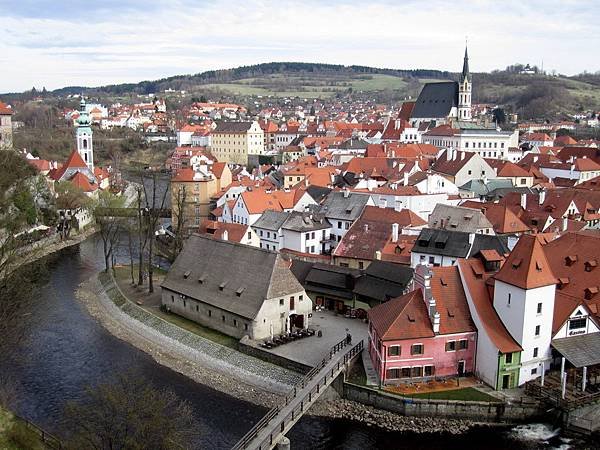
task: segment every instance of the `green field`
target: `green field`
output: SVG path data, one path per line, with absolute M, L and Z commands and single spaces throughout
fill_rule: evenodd
M 242 79 L 229 83 L 213 83 L 198 85 L 196 90 L 221 90 L 234 95 L 248 95 L 309 98 L 329 97 L 334 95 L 338 92 L 346 92 L 350 87 L 355 92 L 370 92 L 386 90 L 405 91 L 408 84 L 404 79 L 390 75 L 376 74 L 347 75 L 341 74 L 329 75 L 317 74 L 313 76 L 309 74 L 295 75 L 274 74 L 269 76 Z

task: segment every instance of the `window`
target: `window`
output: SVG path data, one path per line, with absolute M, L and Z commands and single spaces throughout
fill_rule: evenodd
M 411 369 L 408 367 L 406 367 L 401 369 L 401 377 L 404 378 L 409 378 L 411 375 Z
M 531 371 L 531 375 L 536 375 L 537 373 L 537 368 L 532 368 Z
M 183 305 L 185 309 L 186 306 L 186 300 L 183 300 Z
M 341 229 L 342 227 L 342 222 L 340 221 L 338 221 L 338 229 Z
M 447 341 L 446 344 L 445 348 L 446 352 L 453 351 L 457 350 L 456 349 L 456 341 Z
M 222 315 L 222 320 L 224 323 L 226 319 L 225 315 Z
M 345 229 L 348 230 L 349 228 L 349 224 L 350 226 L 349 222 L 346 222 L 345 225 Z
M 237 326 L 237 321 L 235 318 L 233 321 L 233 324 L 236 328 Z
M 413 344 L 411 347 L 411 355 L 419 355 L 423 354 L 424 347 L 423 344 Z
M 196 305 L 196 312 L 199 312 L 199 305 Z
M 247 235 L 247 239 L 251 239 L 251 232 L 248 232 Z
M 507 305 L 510 306 L 511 302 L 511 293 L 508 293 L 508 298 Z
M 471 175 L 472 174 L 472 170 L 469 170 L 468 173 L 468 175 Z
M 423 367 L 419 366 L 417 367 L 412 367 L 412 377 L 422 377 L 423 373 Z
M 429 259 L 429 264 L 434 264 L 435 262 L 435 258 L 434 256 L 430 256 Z
M 537 305 L 537 314 L 541 314 L 542 312 L 542 304 L 540 301 Z
M 306 232 L 308 233 L 305 233 L 305 239 L 308 239 L 306 240 L 310 239 L 310 233 Z
M 533 350 L 533 357 L 536 358 L 538 357 L 538 347 L 535 347 Z
M 586 328 L 587 322 L 587 318 L 583 317 L 585 318 L 579 318 L 570 320 L 569 323 L 569 330 L 574 330 L 579 329 Z
M 540 325 L 536 325 L 535 330 L 535 336 L 539 336 L 540 334 Z
M 248 324 L 244 324 L 244 328 L 246 332 L 248 329 Z
M 386 378 L 389 379 L 395 379 L 400 378 L 401 372 L 401 370 L 396 368 L 397 369 L 388 369 L 387 372 Z
M 358 265 L 359 267 L 359 269 L 364 269 L 364 263 L 363 261 L 359 261 Z
M 464 350 L 468 348 L 468 340 L 464 339 L 463 340 L 459 340 L 459 347 L 458 345 L 459 350 Z
M 508 364 L 512 364 L 512 358 L 513 354 L 512 353 L 509 353 L 505 354 L 505 363 Z
M 279 305 L 282 306 L 284 305 L 284 299 L 280 299 L 279 301 Z
M 401 347 L 397 345 L 392 346 L 388 347 L 388 356 L 399 356 Z
M 434 366 L 424 366 L 424 376 L 432 376 L 435 374 L 435 370 Z
M 171 295 L 171 298 L 173 304 L 174 302 L 174 295 Z
M 208 310 L 208 316 L 211 317 L 212 315 L 212 311 L 210 310 Z

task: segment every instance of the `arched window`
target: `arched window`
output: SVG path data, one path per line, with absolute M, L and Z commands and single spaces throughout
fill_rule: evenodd
M 87 141 L 87 139 L 85 139 L 81 142 L 83 143 L 83 148 L 86 149 L 88 148 Z

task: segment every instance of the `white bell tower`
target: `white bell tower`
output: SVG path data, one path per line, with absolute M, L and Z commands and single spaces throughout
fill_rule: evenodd
M 77 121 L 76 137 L 77 149 L 78 152 L 90 170 L 93 175 L 94 172 L 93 145 L 93 133 L 91 127 L 91 122 L 88 114 L 86 110 L 86 103 L 82 96 L 80 104 L 80 115 Z

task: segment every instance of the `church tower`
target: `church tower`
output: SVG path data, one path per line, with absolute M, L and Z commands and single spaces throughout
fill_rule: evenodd
M 469 71 L 469 67 L 467 47 L 465 47 L 465 51 L 462 74 L 461 73 L 459 84 L 458 121 L 471 121 L 472 119 L 471 105 L 472 85 L 472 79 Z
M 93 144 L 91 122 L 87 111 L 86 110 L 86 103 L 82 96 L 80 104 L 80 114 L 77 120 L 76 138 L 77 146 L 77 151 L 90 170 L 92 174 L 94 173 L 93 152 Z

